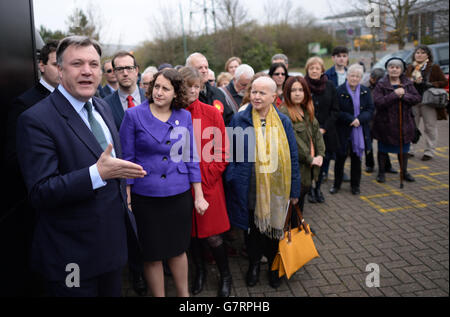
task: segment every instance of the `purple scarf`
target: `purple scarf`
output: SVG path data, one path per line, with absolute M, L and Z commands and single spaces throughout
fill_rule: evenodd
M 351 139 L 352 143 L 353 152 L 355 152 L 358 157 L 362 160 L 362 157 L 365 149 L 363 132 L 362 125 L 358 127 L 352 127 Z M 354 91 L 351 89 L 347 80 L 346 84 L 346 88 L 352 99 L 354 108 L 354 115 L 356 119 L 359 116 L 360 112 L 360 85 L 358 85 Z

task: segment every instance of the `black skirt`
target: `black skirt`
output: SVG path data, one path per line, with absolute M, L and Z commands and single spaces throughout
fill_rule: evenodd
M 186 251 L 189 247 L 192 223 L 192 213 L 194 205 L 191 189 L 183 193 L 178 195 L 167 197 L 148 197 L 135 194 L 132 194 L 131 198 L 132 208 L 136 221 L 139 241 L 141 246 L 143 260 L 147 262 L 158 261 L 171 258 L 180 255 Z

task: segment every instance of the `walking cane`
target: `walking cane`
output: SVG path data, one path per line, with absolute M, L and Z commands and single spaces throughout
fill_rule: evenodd
M 401 190 L 404 186 L 403 183 L 404 174 L 403 165 L 404 167 L 403 160 L 403 144 L 402 125 L 402 102 L 400 98 L 399 105 L 399 126 L 400 130 L 399 134 L 400 138 L 400 152 L 399 156 L 400 160 L 399 165 L 400 163 L 400 186 Z

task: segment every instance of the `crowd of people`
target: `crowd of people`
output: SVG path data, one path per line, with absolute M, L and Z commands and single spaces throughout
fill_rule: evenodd
M 165 296 L 165 274 L 172 274 L 178 297 L 201 294 L 206 282 L 208 253 L 217 266 L 220 276 L 217 295 L 225 298 L 231 295 L 232 279 L 228 257 L 233 250 L 230 241 L 234 231 L 242 234 L 245 244 L 241 253 L 248 258 L 246 282 L 250 288 L 258 283 L 261 263 L 268 263 L 268 280 L 271 287 L 278 288 L 282 281 L 271 267 L 282 238 L 288 204 L 297 204 L 305 211 L 305 198 L 312 204 L 326 201 L 321 186 L 328 176 L 330 162 L 334 160 L 334 182 L 329 193 L 337 194 L 346 180 L 350 180 L 351 194 L 361 194 L 362 160 L 366 156 L 366 172 L 374 172 L 373 139 L 377 140 L 378 182 L 386 182 L 385 173 L 399 173 L 390 165 L 389 152 L 398 154 L 401 179 L 412 183 L 414 179 L 408 171 L 408 157 L 413 154 L 412 142 L 421 118 L 425 126 L 426 147 L 422 160 L 432 160 L 437 140 L 436 110 L 421 103 L 421 96 L 428 87 L 444 87 L 447 82 L 439 67 L 433 64 L 431 51 L 425 46 L 418 46 L 414 53 L 414 62 L 411 66 L 395 56 L 386 62 L 386 69 L 373 69 L 367 83 L 361 83 L 364 71 L 360 64 L 349 65 L 349 50 L 344 47 L 336 47 L 331 54 L 335 65 L 326 71 L 323 59 L 317 56 L 307 59 L 304 76 L 289 76 L 288 58 L 281 53 L 273 57 L 268 74 L 257 71 L 237 57 L 231 57 L 216 80 L 209 68 L 207 57 L 198 52 L 190 55 L 184 65 L 150 66 L 141 73 L 133 54 L 121 50 L 101 65 L 102 50 L 98 43 L 86 37 L 72 36 L 57 42 L 48 42 L 40 52 L 40 83 L 15 100 L 9 120 L 13 128 L 14 154 L 28 193 L 30 208 L 34 210 L 31 267 L 42 276 L 45 294 L 49 296 L 121 296 L 122 269 L 128 264 L 133 289 L 140 295 Z M 74 263 L 80 268 L 79 284 L 76 288 L 67 286 L 67 265 Z M 343 172 L 347 156 L 351 159 L 350 178 Z M 195 271 L 190 286 L 188 268 L 191 260 Z M 101 86 L 102 73 L 106 85 Z

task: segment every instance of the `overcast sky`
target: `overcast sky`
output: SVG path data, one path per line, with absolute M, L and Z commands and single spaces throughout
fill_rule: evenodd
M 191 20 L 188 13 L 197 9 L 201 9 L 201 4 L 207 3 L 211 9 L 212 0 L 82 0 L 64 0 L 60 1 L 48 0 L 33 0 L 35 23 L 37 29 L 42 25 L 51 30 L 67 30 L 67 18 L 76 7 L 84 9 L 91 6 L 98 15 L 102 26 L 101 41 L 104 43 L 113 44 L 136 45 L 146 40 L 151 40 L 154 36 L 152 20 L 162 19 L 165 15 L 174 21 L 177 32 L 181 32 L 180 13 L 180 3 L 184 14 L 184 26 L 187 33 L 189 26 L 204 29 L 204 15 L 200 12 L 194 12 Z M 304 11 L 319 19 L 334 14 L 330 9 L 331 0 L 290 0 L 293 7 L 301 7 Z M 265 14 L 264 5 L 267 1 L 281 5 L 285 0 L 241 0 L 241 4 L 247 8 L 249 17 L 264 23 L 268 22 Z M 212 31 L 212 23 L 208 27 Z M 209 18 L 210 24 L 213 18 Z

